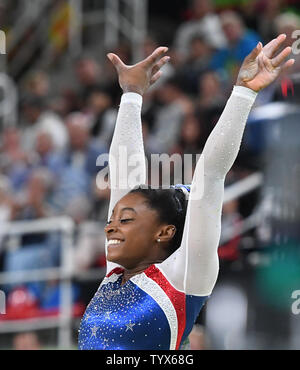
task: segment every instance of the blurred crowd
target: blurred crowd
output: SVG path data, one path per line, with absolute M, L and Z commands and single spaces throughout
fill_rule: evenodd
M 76 225 L 74 266 L 78 272 L 94 266 L 104 266 L 104 241 L 103 226 L 106 220 L 109 200 L 109 190 L 99 190 L 96 185 L 96 176 L 103 167 L 96 165 L 97 156 L 108 152 L 116 120 L 121 93 L 114 68 L 108 60 L 99 60 L 89 55 L 83 55 L 72 63 L 75 86 L 65 86 L 61 91 L 53 91 L 51 84 L 55 71 L 32 70 L 19 88 L 19 121 L 3 129 L 1 135 L 0 154 L 0 231 L 4 229 L 6 221 L 35 220 L 47 217 L 66 215 L 72 218 Z M 300 18 L 297 12 L 285 11 L 293 2 L 281 0 L 261 0 L 245 1 L 239 6 L 216 9 L 212 0 L 194 0 L 185 12 L 169 47 L 170 63 L 163 68 L 163 76 L 144 98 L 142 121 L 146 156 L 150 159 L 151 154 L 194 154 L 201 153 L 208 137 L 221 114 L 232 89 L 241 63 L 259 41 L 266 43 L 282 32 L 288 35 L 284 46 L 291 45 L 296 40 L 291 37 L 294 30 L 300 29 Z M 8 272 L 36 267 L 50 267 L 59 265 L 60 236 L 56 233 L 31 233 L 15 238 L 0 235 L 0 252 L 1 270 Z M 248 147 L 244 145 L 233 168 L 227 176 L 227 186 L 259 168 L 257 159 Z M 45 308 L 58 307 L 58 296 L 55 281 L 47 284 L 30 284 L 30 290 Z M 243 217 L 243 210 L 237 200 L 223 207 L 223 223 L 237 226 Z M 256 104 L 261 105 L 276 100 L 281 93 L 280 80 L 260 94 Z M 143 52 L 145 57 L 165 41 L 151 29 L 143 45 Z M 238 256 L 238 238 L 234 239 L 220 249 L 220 257 L 234 261 Z M 113 51 L 126 63 L 131 63 L 130 48 L 123 42 Z M 300 60 L 296 58 L 294 72 L 300 71 Z M 17 286 L 7 286 L 7 291 L 13 293 Z M 78 292 L 74 287 L 74 300 L 78 299 Z

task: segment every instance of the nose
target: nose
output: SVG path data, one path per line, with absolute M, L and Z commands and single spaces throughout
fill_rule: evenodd
M 112 222 L 111 222 L 105 226 L 104 229 L 105 233 L 108 234 L 117 230 L 117 225 Z

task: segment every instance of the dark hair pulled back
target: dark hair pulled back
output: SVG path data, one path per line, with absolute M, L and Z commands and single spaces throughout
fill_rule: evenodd
M 157 189 L 145 188 L 145 186 L 138 186 L 131 190 L 130 193 L 138 193 L 143 195 L 148 206 L 152 209 L 156 210 L 161 223 L 171 224 L 176 227 L 176 232 L 169 246 L 169 253 L 171 254 L 180 247 L 181 241 L 182 239 L 188 200 L 186 195 L 189 190 L 189 186 L 179 184 L 167 189 L 161 188 Z M 185 189 L 181 188 L 184 186 Z

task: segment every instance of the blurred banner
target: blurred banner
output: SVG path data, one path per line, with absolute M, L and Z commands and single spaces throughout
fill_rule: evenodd
M 63 50 L 67 47 L 69 38 L 69 31 L 71 20 L 74 15 L 73 14 L 72 9 L 68 1 L 60 1 L 57 6 L 54 10 L 51 17 L 50 22 L 49 36 L 53 49 L 59 52 Z

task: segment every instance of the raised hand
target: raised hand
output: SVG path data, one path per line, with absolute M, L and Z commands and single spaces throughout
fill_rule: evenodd
M 291 59 L 285 62 L 283 61 L 291 54 L 291 47 L 287 47 L 280 52 L 279 54 L 275 55 L 278 50 L 286 38 L 286 34 L 281 34 L 263 47 L 260 42 L 245 59 L 240 69 L 236 84 L 240 86 L 244 86 L 257 92 L 271 84 L 279 75 L 281 73 L 289 68 L 294 64 L 295 60 Z
M 131 66 L 125 65 L 119 57 L 115 54 L 111 53 L 107 54 L 107 56 L 116 68 L 118 75 L 119 79 L 119 83 L 124 93 L 127 92 L 134 92 L 138 93 L 142 95 L 146 92 L 150 85 L 154 84 L 160 77 L 162 73 L 160 70 L 163 65 L 169 61 L 170 57 L 166 56 L 162 56 L 168 51 L 168 47 L 158 47 L 152 54 L 142 61 L 136 64 Z

